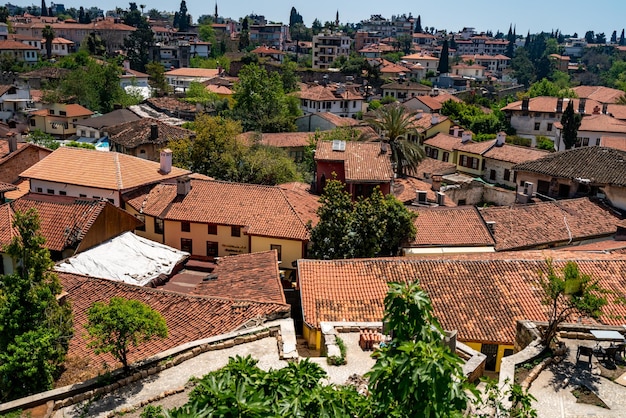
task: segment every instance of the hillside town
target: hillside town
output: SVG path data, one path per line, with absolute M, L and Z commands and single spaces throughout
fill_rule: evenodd
M 126 8 L 70 7 L 41 0 L 41 5 L 0 7 L 0 359 L 0 416 L 62 417 L 317 416 L 621 417 L 626 409 L 626 40 L 623 28 L 605 28 L 610 36 L 592 31 L 520 33 L 513 22 L 506 33 L 463 28 L 434 28 L 420 14 L 372 15 L 356 23 L 314 20 L 310 27 L 293 6 L 285 22 L 268 21 L 264 15 L 221 16 L 217 2 L 205 15 L 191 17 L 184 0 L 171 12 L 132 2 Z

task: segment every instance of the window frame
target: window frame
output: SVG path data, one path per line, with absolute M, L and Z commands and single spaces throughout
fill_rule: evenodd
M 191 222 L 187 221 L 181 221 L 181 232 L 191 232 Z

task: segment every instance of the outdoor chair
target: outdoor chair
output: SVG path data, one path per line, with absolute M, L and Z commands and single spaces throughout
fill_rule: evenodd
M 592 356 L 594 353 L 593 349 L 591 347 L 583 346 L 578 346 L 576 358 L 577 363 L 578 362 L 581 355 L 583 356 L 587 356 L 588 358 L 588 362 L 591 363 Z
M 605 360 L 608 360 L 609 363 L 614 363 L 618 348 L 617 346 L 612 346 L 605 349 Z

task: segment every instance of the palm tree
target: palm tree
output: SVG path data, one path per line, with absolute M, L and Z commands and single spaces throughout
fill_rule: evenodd
M 391 150 L 391 158 L 397 177 L 404 177 L 408 172 L 416 169 L 425 156 L 424 150 L 417 142 L 410 139 L 410 135 L 417 135 L 417 130 L 413 127 L 416 112 L 409 111 L 402 105 L 395 103 L 377 109 L 375 118 L 367 122 L 382 135 L 382 140 L 388 144 Z
M 42 31 L 42 35 L 45 40 L 46 54 L 48 59 L 50 59 L 52 54 L 52 42 L 55 37 L 55 33 L 51 26 L 50 25 L 46 25 L 43 29 Z

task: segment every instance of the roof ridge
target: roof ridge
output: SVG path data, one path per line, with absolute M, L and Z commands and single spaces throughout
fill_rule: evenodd
M 122 170 L 121 170 L 119 157 L 121 154 L 117 152 L 113 154 L 113 159 L 115 167 L 115 171 L 116 181 L 118 187 L 118 191 L 123 189 L 123 185 Z

